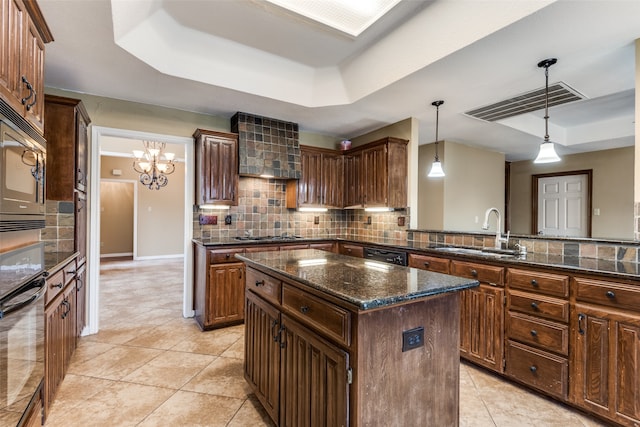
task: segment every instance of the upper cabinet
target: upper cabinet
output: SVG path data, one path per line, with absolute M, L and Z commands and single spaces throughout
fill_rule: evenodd
M 324 207 L 341 208 L 343 204 L 343 158 L 337 151 L 305 146 L 301 146 L 301 158 L 302 174 L 301 179 L 289 181 L 287 189 L 287 208 L 306 207 Z
M 301 146 L 302 178 L 298 181 L 290 181 L 287 186 L 287 208 L 308 207 L 326 207 L 330 208 L 355 207 L 379 207 L 404 208 L 407 204 L 407 140 L 389 137 L 344 152 Z
M 0 99 L 11 108 L 12 112 L 4 110 L 12 121 L 26 120 L 32 128 L 41 134 L 44 132 L 44 44 L 54 40 L 36 2 L 32 0 L 0 0 L 0 18 L 2 22 L 2 32 L 0 32 Z
M 73 201 L 75 191 L 86 193 L 88 184 L 88 126 L 91 121 L 81 100 L 48 95 L 45 98 L 45 112 L 47 119 L 45 130 L 45 137 L 47 141 L 47 164 L 46 195 L 48 200 Z
M 195 204 L 200 205 L 209 204 L 234 206 L 238 204 L 238 134 L 197 129 L 194 134 L 196 158 L 196 191 Z

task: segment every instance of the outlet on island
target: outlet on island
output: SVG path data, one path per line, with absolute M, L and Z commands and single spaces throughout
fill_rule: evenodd
M 202 225 L 217 225 L 217 216 L 213 215 L 209 215 L 201 214 L 199 216 L 199 224 Z
M 418 327 L 409 330 L 403 331 L 402 338 L 402 352 L 404 352 L 417 348 L 424 346 L 424 327 Z

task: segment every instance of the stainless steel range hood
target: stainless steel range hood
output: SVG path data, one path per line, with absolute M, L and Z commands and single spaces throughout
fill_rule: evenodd
M 239 176 L 246 176 L 282 179 L 299 179 L 301 175 L 301 168 L 298 124 L 241 112 L 237 112 L 231 119 L 231 131 L 239 134 Z

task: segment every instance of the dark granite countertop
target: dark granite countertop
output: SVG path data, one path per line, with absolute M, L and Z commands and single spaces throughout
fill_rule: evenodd
M 418 269 L 368 261 L 362 259 L 314 249 L 276 251 L 245 254 L 236 254 L 237 258 L 245 262 L 250 266 L 262 267 L 309 286 L 352 304 L 361 310 L 372 309 L 444 293 L 457 291 L 477 286 L 477 281 Z
M 77 252 L 49 252 L 45 254 L 44 261 L 44 268 L 49 274 L 53 274 L 59 270 L 62 266 L 68 262 L 73 258 L 77 256 Z
M 640 263 L 570 256 L 536 253 L 529 253 L 525 256 L 497 258 L 488 254 L 457 254 L 439 252 L 437 248 L 447 245 L 435 245 L 431 243 L 422 243 L 403 239 L 351 237 L 339 236 L 328 236 L 320 238 L 279 238 L 256 240 L 238 240 L 232 237 L 220 240 L 206 240 L 193 239 L 195 243 L 209 247 L 222 246 L 239 246 L 295 242 L 299 243 L 319 241 L 341 241 L 390 247 L 431 255 L 446 256 L 454 256 L 461 259 L 496 262 L 507 265 L 549 268 L 570 272 L 594 273 L 613 278 L 629 279 L 640 281 Z

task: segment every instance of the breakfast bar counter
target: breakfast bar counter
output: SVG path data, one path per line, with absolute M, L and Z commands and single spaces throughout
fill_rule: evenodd
M 459 291 L 477 286 L 478 281 L 405 267 L 378 263 L 312 249 L 235 254 L 246 266 L 245 343 L 245 377 L 276 425 L 326 425 L 330 426 L 405 425 L 458 425 L 459 381 Z

